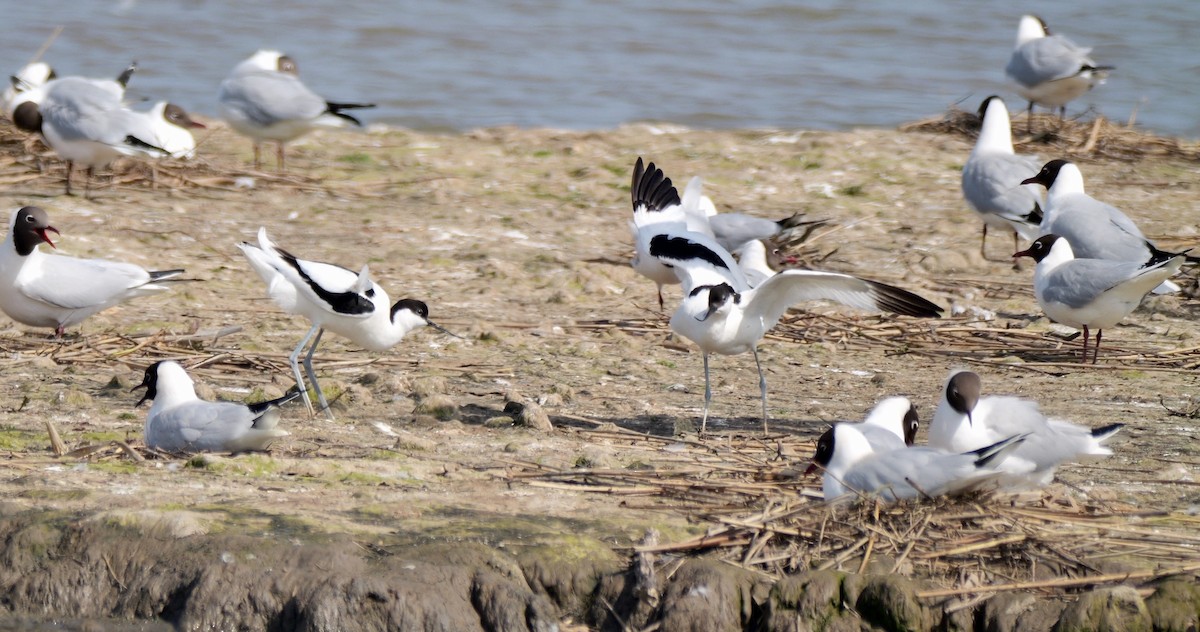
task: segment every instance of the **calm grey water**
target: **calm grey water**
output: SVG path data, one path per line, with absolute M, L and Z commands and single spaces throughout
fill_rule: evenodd
M 112 77 L 132 58 L 141 63 L 130 96 L 175 101 L 202 114 L 217 115 L 216 88 L 230 68 L 258 48 L 279 48 L 295 58 L 308 85 L 331 100 L 371 100 L 380 106 L 367 119 L 421 129 L 463 129 L 504 124 L 599 129 L 639 120 L 665 120 L 703 128 L 771 127 L 837 129 L 859 126 L 890 126 L 942 112 L 952 102 L 973 110 L 988 93 L 1005 95 L 1013 109 L 1023 105 L 1005 84 L 1003 73 L 1021 13 L 1037 10 L 1053 29 L 1093 48 L 1095 61 L 1119 67 L 1107 83 L 1070 106 L 1070 114 L 1092 106 L 1113 119 L 1126 120 L 1136 107 L 1142 126 L 1166 134 L 1200 138 L 1200 3 L 1195 0 L 1103 0 L 1071 3 L 914 0 L 785 2 L 765 0 L 509 0 L 372 1 L 364 0 L 0 0 L 4 22 L 0 69 L 9 74 L 29 59 L 58 24 L 66 28 L 45 57 L 62 73 Z

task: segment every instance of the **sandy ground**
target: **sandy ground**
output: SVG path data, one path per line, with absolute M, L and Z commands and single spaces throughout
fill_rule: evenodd
M 1030 332 L 1049 352 L 980 353 L 965 336 L 922 354 L 828 336 L 805 342 L 767 340 L 759 350 L 768 379 L 773 433 L 814 439 L 832 420 L 857 419 L 884 395 L 907 394 L 929 418 L 949 368 L 966 366 L 982 374 L 987 392 L 1033 397 L 1051 414 L 1094 426 L 1117 422 L 1129 424 L 1104 462 L 1065 467 L 1059 478 L 1094 497 L 1144 507 L 1186 509 L 1197 502 L 1196 420 L 1168 414 L 1191 406 L 1200 336 L 1195 301 L 1179 296 L 1156 297 L 1123 324 L 1104 333 L 1110 349 L 1095 367 L 1074 364 L 1080 347 L 1039 315 L 1029 265 L 1013 270 L 1011 238 L 992 234 L 986 260 L 979 255 L 979 222 L 960 197 L 959 172 L 972 143 L 965 137 L 889 131 L 691 131 L 667 125 L 638 124 L 601 132 L 487 129 L 452 136 L 396 131 L 314 135 L 290 148 L 287 176 L 250 170 L 250 144 L 219 125 L 202 139 L 197 165 L 165 165 L 154 187 L 134 173 L 121 184 L 97 186 L 92 199 L 63 196 L 61 166 L 39 175 L 32 159 L 9 144 L 0 178 L 8 209 L 35 203 L 50 212 L 63 254 L 129 260 L 153 269 L 184 267 L 193 281 L 95 316 L 60 342 L 0 317 L 0 463 L 0 489 L 10 510 L 46 509 L 76 516 L 196 507 L 263 533 L 342 532 L 370 537 L 479 534 L 503 544 L 511 520 L 525 530 L 584 531 L 617 545 L 628 544 L 653 525 L 669 540 L 701 530 L 667 500 L 641 499 L 631 511 L 620 497 L 535 487 L 504 480 L 513 463 L 617 468 L 656 465 L 662 448 L 590 431 L 602 422 L 664 436 L 699 417 L 703 394 L 702 358 L 690 343 L 670 337 L 650 282 L 631 271 L 628 182 L 635 157 L 656 161 L 679 183 L 699 174 L 720 209 L 778 218 L 800 211 L 831 222 L 807 246 L 826 268 L 857 273 L 910 288 L 962 314 L 934 323 L 906 320 L 904 327 L 960 326 Z M 233 399 L 278 395 L 291 384 L 285 357 L 310 325 L 275 308 L 234 245 L 262 227 L 300 256 L 359 268 L 364 262 L 391 296 L 424 299 L 434 320 L 465 339 L 420 329 L 387 353 L 373 355 L 328 336 L 315 362 L 328 393 L 338 395 L 336 421 L 309 417 L 301 405 L 286 410 L 284 425 L 290 432 L 270 453 L 189 463 L 184 459 L 130 460 L 112 448 L 85 458 L 53 458 L 44 423 L 52 420 L 69 449 L 119 439 L 139 443 L 145 411 L 129 391 L 150 361 L 178 356 L 213 395 Z M 1184 246 L 1200 241 L 1196 162 L 1171 159 L 1119 162 L 1079 159 L 1091 193 L 1122 208 L 1163 245 Z M 758 433 L 758 387 L 752 356 L 715 357 L 711 431 Z M 502 415 L 506 397 L 541 402 L 558 429 L 549 433 L 484 421 Z M 441 420 L 415 408 L 447 399 L 456 407 Z M 859 315 L 819 303 L 805 307 L 820 315 Z M 666 292 L 669 311 L 680 295 L 676 286 Z

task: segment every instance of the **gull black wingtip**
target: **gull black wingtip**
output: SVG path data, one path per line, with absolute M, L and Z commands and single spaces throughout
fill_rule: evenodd
M 122 88 L 126 88 L 133 75 L 136 71 L 138 66 L 136 60 L 133 60 L 126 69 L 123 70 L 117 77 L 116 81 Z
M 142 140 L 132 135 L 127 135 L 124 141 L 126 145 L 145 150 L 158 152 L 168 156 L 171 153 L 161 147 L 155 145 Z
M 1200 261 L 1197 257 L 1187 254 L 1191 249 L 1177 252 L 1170 252 L 1157 248 L 1147 240 L 1146 245 L 1152 256 L 1143 264 L 1142 268 L 1147 268 L 1164 263 L 1180 256 L 1185 257 L 1185 261 L 1192 263 Z
M 362 122 L 357 118 L 342 111 L 344 110 L 373 108 L 377 106 L 374 104 L 342 103 L 326 102 L 328 113 L 351 122 L 357 126 L 362 127 Z
M 1101 442 L 1103 442 L 1117 433 L 1126 426 L 1124 423 L 1114 423 L 1109 425 L 1097 428 L 1091 430 L 1091 436 Z
M 247 407 L 254 415 L 260 415 L 272 408 L 280 406 L 296 399 L 300 397 L 302 393 L 299 389 L 292 389 L 281 397 L 266 401 L 247 405 Z

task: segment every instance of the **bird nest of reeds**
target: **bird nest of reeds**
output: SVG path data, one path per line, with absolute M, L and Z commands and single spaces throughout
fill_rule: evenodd
M 1051 114 L 1034 114 L 1031 119 L 1025 114 L 1015 114 L 1012 123 L 1014 145 L 1018 152 L 1052 153 L 1060 157 L 1100 157 L 1132 162 L 1150 156 L 1183 158 L 1192 160 L 1200 158 L 1200 143 L 1183 141 L 1177 138 L 1159 136 L 1136 127 L 1134 117 L 1124 124 L 1115 122 L 1091 110 L 1077 116 L 1064 118 Z M 978 136 L 982 122 L 977 113 L 952 107 L 942 114 L 902 125 L 899 131 L 960 135 L 973 140 Z
M 509 460 L 506 479 L 531 486 L 621 496 L 628 507 L 640 511 L 675 509 L 710 525 L 703 534 L 676 542 L 647 542 L 633 548 L 635 555 L 674 558 L 703 553 L 777 578 L 807 570 L 835 569 L 853 572 L 898 573 L 923 579 L 918 597 L 941 598 L 1023 590 L 1065 593 L 1113 583 L 1135 582 L 1200 570 L 1200 518 L 1186 514 L 1121 507 L 1048 491 L 1015 496 L 982 494 L 956 498 L 923 499 L 887 505 L 875 499 L 846 497 L 830 504 L 821 500 L 819 476 L 804 476 L 800 470 L 814 450 L 813 442 L 790 436 L 754 437 L 720 435 L 688 439 L 646 435 L 607 424 L 586 432 L 630 451 L 644 451 L 651 466 L 621 469 L 555 468 Z

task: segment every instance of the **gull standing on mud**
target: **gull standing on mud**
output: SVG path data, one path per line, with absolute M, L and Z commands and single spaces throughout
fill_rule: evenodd
M 143 382 L 133 388 L 147 388 L 144 396 L 136 403 L 135 408 L 148 400 L 153 401 L 145 423 L 144 434 L 147 447 L 172 452 L 240 452 L 265 450 L 272 441 L 289 433 L 277 427 L 280 415 L 278 407 L 300 396 L 300 391 L 293 391 L 280 398 L 255 404 L 243 404 L 232 402 L 210 402 L 199 399 L 195 392 L 193 380 L 176 361 L 159 361 L 145 369 Z
M 65 328 L 79 323 L 91 315 L 130 299 L 165 291 L 167 287 L 158 283 L 180 275 L 184 270 L 147 271 L 134 264 L 95 259 L 86 259 L 43 253 L 37 247 L 43 242 L 55 247 L 47 232 L 60 233 L 49 222 L 47 213 L 39 207 L 26 206 L 13 213 L 7 237 L 0 247 L 0 308 L 12 319 L 24 324 L 37 327 L 54 327 L 56 336 L 61 336 Z
M 905 447 L 881 451 L 874 450 L 862 432 L 850 424 L 837 424 L 820 437 L 813 460 L 814 464 L 823 468 L 823 495 L 826 502 L 855 492 L 878 496 L 888 502 L 904 499 L 958 494 L 990 487 L 1002 474 L 996 468 L 1007 459 L 1024 440 L 1023 436 L 1010 437 L 978 450 L 961 453 L 949 452 L 930 447 Z
M 165 156 L 166 152 L 153 144 L 154 132 L 146 117 L 127 108 L 121 102 L 123 86 L 118 90 L 112 87 L 119 85 L 110 81 L 92 80 L 79 77 L 65 77 L 46 84 L 44 94 L 34 113 L 34 123 L 24 123 L 40 130 L 48 145 L 67 163 L 66 192 L 70 195 L 71 173 L 75 164 L 86 165 L 85 197 L 96 168 L 106 166 L 121 156 L 131 156 L 157 158 Z
M 238 245 L 255 271 L 267 283 L 269 296 L 285 311 L 306 317 L 314 324 L 288 357 L 299 390 L 305 390 L 298 363 L 301 351 L 312 340 L 304 360 L 305 371 L 317 396 L 320 407 L 332 420 L 333 416 L 312 366 L 312 358 L 325 330 L 330 330 L 371 351 L 385 351 L 400 342 L 411 330 L 426 325 L 452 336 L 459 337 L 429 320 L 428 305 L 416 299 L 402 299 L 389 306 L 388 293 L 371 280 L 366 264 L 358 273 L 337 265 L 300 259 L 275 245 L 263 227 L 258 230 L 258 245 L 242 242 Z M 314 412 L 311 402 L 305 397 L 310 413 Z
M 986 239 L 989 226 L 1013 233 L 1014 249 L 1018 246 L 1018 237 L 1030 240 L 1037 238 L 1042 219 L 1041 196 L 1036 188 L 1023 185 L 1023 181 L 1037 174 L 1040 164 L 1035 157 L 1016 155 L 1013 148 L 1009 113 L 1003 101 L 998 96 L 988 96 L 978 109 L 982 124 L 976 144 L 963 168 L 961 183 L 964 198 L 983 220 L 980 254 L 986 260 Z
M 1127 215 L 1115 207 L 1095 199 L 1085 192 L 1082 174 L 1076 165 L 1065 160 L 1058 159 L 1047 162 L 1037 174 L 1025 180 L 1022 184 L 1040 184 L 1048 190 L 1043 221 L 1040 227 L 1040 235 L 1055 234 L 1068 240 L 1075 257 L 1082 259 L 1099 259 L 1128 262 L 1144 262 L 1151 258 L 1154 251 L 1153 245 Z M 1159 294 L 1179 291 L 1180 287 L 1172 281 L 1165 281 L 1154 292 Z
M 1125 425 L 1119 423 L 1093 429 L 1064 420 L 1047 418 L 1034 401 L 1010 396 L 981 396 L 981 378 L 971 371 L 956 371 L 951 373 L 942 392 L 941 399 L 929 427 L 929 445 L 943 450 L 956 451 L 973 450 L 996 441 L 998 437 L 1024 435 L 1028 438 L 999 468 L 1007 473 L 1005 486 L 1010 488 L 1039 487 L 1051 483 L 1058 466 L 1063 462 L 1111 455 L 1112 451 L 1104 444 Z
M 1037 104 L 1060 111 L 1060 116 L 1065 116 L 1066 104 L 1104 82 L 1112 66 L 1097 66 L 1088 55 L 1092 49 L 1081 47 L 1061 35 L 1052 35 L 1042 18 L 1032 15 L 1023 15 L 1020 21 L 1015 46 L 1005 70 L 1006 74 L 1016 85 L 1018 93 L 1029 102 L 1028 111 L 1031 125 L 1033 105 Z
M 1039 305 L 1051 320 L 1083 331 L 1084 344 L 1082 362 L 1086 363 L 1090 330 L 1096 330 L 1093 364 L 1097 361 L 1101 343 L 1102 330 L 1115 325 L 1139 306 L 1144 297 L 1179 271 L 1186 258 L 1184 254 L 1170 253 L 1150 247 L 1152 255 L 1144 261 L 1112 261 L 1100 259 L 1076 259 L 1068 240 L 1050 233 L 1039 238 L 1026 250 L 1014 253 L 1014 257 L 1029 256 L 1037 262 L 1034 275 L 1035 295 Z
M 255 169 L 261 167 L 260 146 L 263 141 L 277 142 L 277 168 L 281 171 L 285 169 L 284 144 L 318 127 L 343 127 L 348 123 L 361 127 L 363 123 L 344 110 L 376 107 L 372 104 L 329 102 L 306 87 L 299 77 L 296 62 L 290 57 L 274 50 L 259 50 L 255 54 L 238 64 L 220 86 L 218 98 L 224 119 L 238 132 L 253 139 Z

